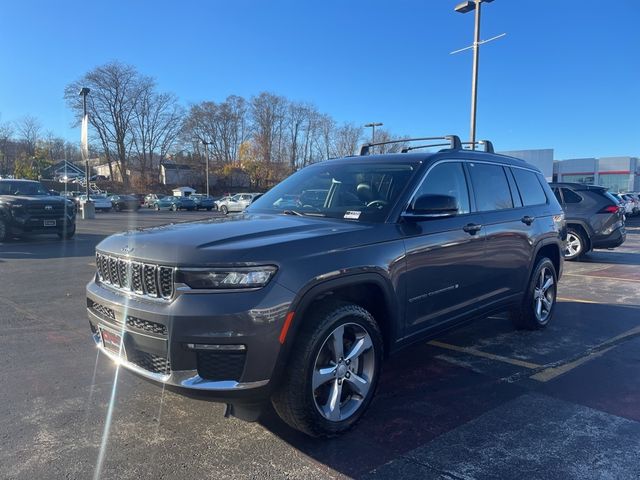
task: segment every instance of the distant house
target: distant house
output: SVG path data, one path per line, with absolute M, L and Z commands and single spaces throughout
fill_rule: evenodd
M 66 160 L 61 160 L 48 167 L 42 171 L 42 178 L 49 179 L 58 179 L 67 176 L 67 178 L 84 177 L 85 173 L 84 168 Z
M 169 162 L 163 162 L 160 167 L 161 183 L 165 185 L 173 185 L 193 183 L 197 173 L 188 165 L 171 163 Z
M 180 197 L 187 197 L 197 192 L 196 191 L 196 190 L 190 187 L 184 186 L 183 187 L 179 187 L 172 190 L 173 196 Z

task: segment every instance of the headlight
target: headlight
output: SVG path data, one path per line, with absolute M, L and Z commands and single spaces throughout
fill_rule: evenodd
M 179 269 L 176 273 L 176 282 L 185 284 L 194 289 L 224 289 L 257 288 L 262 287 L 266 285 L 276 272 L 277 268 L 273 266 L 258 266 L 260 267 L 224 268 L 200 269 Z

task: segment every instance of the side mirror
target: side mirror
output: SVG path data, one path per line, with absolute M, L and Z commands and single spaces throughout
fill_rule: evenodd
M 426 194 L 417 198 L 409 208 L 402 216 L 409 219 L 414 218 L 418 219 L 423 218 L 436 218 L 452 216 L 458 214 L 458 206 L 456 198 L 450 195 Z

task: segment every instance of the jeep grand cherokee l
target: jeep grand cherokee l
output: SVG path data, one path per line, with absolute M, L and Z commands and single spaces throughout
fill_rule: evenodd
M 74 202 L 60 196 L 52 196 L 40 182 L 27 180 L 1 179 L 0 184 L 0 242 L 5 240 L 15 235 L 42 234 L 56 234 L 63 239 L 70 239 L 75 233 L 76 208 Z
M 446 137 L 452 145 L 435 153 L 407 153 L 359 156 L 323 162 L 300 170 L 263 195 L 241 215 L 116 234 L 99 243 L 96 254 L 97 274 L 87 287 L 87 307 L 93 339 L 100 350 L 125 367 L 145 377 L 192 393 L 200 391 L 228 405 L 228 412 L 251 420 L 269 398 L 282 418 L 293 427 L 313 436 L 335 435 L 348 429 L 362 416 L 374 395 L 383 358 L 410 344 L 432 336 L 466 320 L 508 310 L 516 326 L 535 330 L 546 326 L 553 316 L 558 278 L 562 270 L 563 212 L 539 170 L 521 160 L 488 152 L 463 150 L 458 137 Z M 278 208 L 282 198 L 312 190 L 324 193 L 323 202 Z

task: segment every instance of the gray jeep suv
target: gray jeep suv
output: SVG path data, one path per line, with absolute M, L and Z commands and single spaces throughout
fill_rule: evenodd
M 362 416 L 374 395 L 383 359 L 410 344 L 435 335 L 464 321 L 507 310 L 518 327 L 533 329 L 545 327 L 553 316 L 557 282 L 562 270 L 564 216 L 558 203 L 538 169 L 522 161 L 487 151 L 464 150 L 457 136 L 446 136 L 447 148 L 434 153 L 367 154 L 314 164 L 293 174 L 252 204 L 243 215 L 127 232 L 108 237 L 96 247 L 97 274 L 87 287 L 87 307 L 93 339 L 101 351 L 133 372 L 190 394 L 202 394 L 228 405 L 227 412 L 248 420 L 255 419 L 268 399 L 288 425 L 314 436 L 336 435 L 348 429 Z M 310 191 L 315 201 L 282 208 L 282 198 L 307 198 Z

